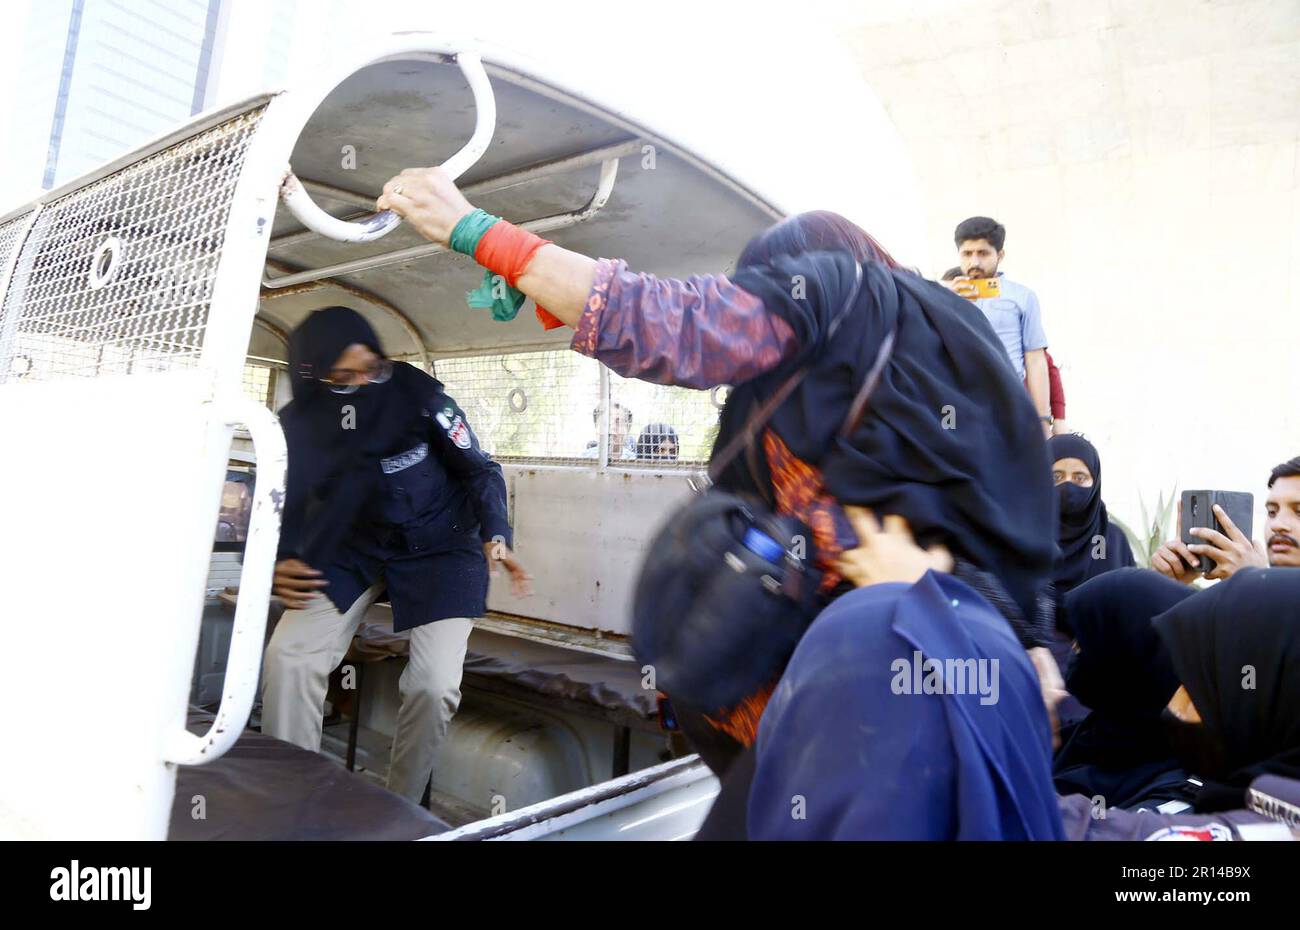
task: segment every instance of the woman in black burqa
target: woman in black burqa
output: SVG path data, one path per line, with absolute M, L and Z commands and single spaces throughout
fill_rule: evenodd
M 1049 455 L 1052 460 L 1059 515 L 1058 541 L 1062 557 L 1052 575 L 1058 605 L 1076 585 L 1106 572 L 1135 565 L 1131 548 L 1120 526 L 1111 522 L 1102 495 L 1102 479 L 1100 457 L 1096 448 L 1080 434 L 1065 434 L 1048 439 Z M 1072 479 L 1071 461 L 1084 464 L 1089 480 L 1086 484 Z
M 1194 810 L 1206 812 L 1246 808 L 1246 789 L 1261 774 L 1300 780 L 1300 571 L 1290 568 L 1245 569 L 1169 609 L 1154 621 L 1182 686 L 1169 707 L 1178 719 L 1169 732 L 1187 771 L 1204 783 L 1193 799 Z
M 1139 801 L 1160 801 L 1181 797 L 1186 775 L 1166 739 L 1162 713 L 1180 684 L 1169 655 L 1152 623 L 1155 617 L 1195 594 L 1195 590 L 1148 570 L 1129 568 L 1100 575 L 1074 588 L 1066 597 L 1063 609 L 1077 640 L 1065 670 L 1067 690 L 1091 709 L 1081 721 L 1062 727 L 1062 745 L 1054 758 L 1053 773 L 1057 792 L 1105 798 L 1109 807 L 1127 807 Z
M 1095 447 L 1084 437 L 1076 434 L 1053 436 L 1048 442 L 1058 506 L 1058 539 L 1061 555 L 1053 573 L 1053 599 L 1058 608 L 1050 649 L 1060 668 L 1066 669 L 1074 636 L 1062 608 L 1069 593 L 1077 586 L 1106 572 L 1135 565 L 1130 545 L 1120 526 L 1110 521 L 1102 495 L 1102 478 L 1100 457 Z M 1078 723 L 1089 711 L 1073 692 L 1056 707 L 1062 727 Z

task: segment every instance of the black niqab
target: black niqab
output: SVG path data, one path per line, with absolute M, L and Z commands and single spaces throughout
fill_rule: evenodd
M 769 396 L 796 370 L 808 364 L 810 373 L 773 415 L 770 425 L 797 457 L 821 470 L 825 488 L 837 501 L 907 518 L 921 546 L 943 543 L 1001 580 L 1027 618 L 1036 616 L 1038 591 L 1048 582 L 1055 554 L 1055 514 L 1047 450 L 1030 399 L 987 320 L 942 286 L 876 261 L 864 261 L 862 283 L 854 305 L 832 332 L 832 324 L 855 281 L 854 257 L 839 251 L 776 256 L 737 271 L 731 278 L 792 325 L 800 346 L 799 354 L 775 370 L 736 388 L 724 411 L 718 450 L 740 430 L 756 403 Z M 895 347 L 860 421 L 845 437 L 838 431 L 887 334 L 895 332 Z M 738 460 L 720 478 L 733 489 L 762 493 L 766 464 L 759 462 L 760 482 Z
M 1093 477 L 1092 487 L 1084 487 L 1067 482 L 1057 486 L 1059 522 L 1058 541 L 1061 551 L 1061 559 L 1053 574 L 1058 599 L 1062 597 L 1078 584 L 1112 569 L 1132 566 L 1134 562 L 1129 544 L 1118 526 L 1110 523 L 1106 507 L 1103 501 L 1100 458 L 1094 446 L 1082 436 L 1069 434 L 1053 437 L 1047 442 L 1052 463 L 1067 458 L 1075 458 L 1084 462 Z M 1097 539 L 1104 540 L 1106 558 L 1095 558 Z
M 1069 592 L 1063 605 L 1078 643 L 1066 673 L 1066 688 L 1093 710 L 1121 714 L 1146 713 L 1158 715 L 1180 686 L 1171 660 L 1152 623 L 1154 618 L 1197 592 L 1148 569 L 1126 568 L 1095 577 Z
M 1194 772 L 1207 782 L 1195 802 L 1196 810 L 1219 810 L 1245 807 L 1244 793 L 1253 779 L 1265 773 L 1300 780 L 1300 571 L 1292 568 L 1245 569 L 1156 617 L 1155 626 L 1170 653 L 1175 668 L 1202 720 L 1204 737 L 1218 746 L 1219 770 Z

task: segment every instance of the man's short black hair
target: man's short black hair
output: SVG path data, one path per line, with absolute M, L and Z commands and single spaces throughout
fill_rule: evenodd
M 966 219 L 957 225 L 954 236 L 956 245 L 960 247 L 964 241 L 982 239 L 987 241 L 998 251 L 1003 250 L 1006 234 L 1005 227 L 990 217 L 977 216 Z
M 1268 485 L 1270 489 L 1279 478 L 1290 477 L 1300 477 L 1300 455 L 1276 466 L 1270 474 Z

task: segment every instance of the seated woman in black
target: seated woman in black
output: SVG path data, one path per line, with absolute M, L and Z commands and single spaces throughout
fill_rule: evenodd
M 1144 797 L 1128 799 L 1129 810 L 1108 809 L 1105 819 L 1097 819 L 1092 799 L 1084 793 L 1062 797 L 1060 804 L 1069 837 L 1092 839 L 1232 839 L 1271 824 L 1286 839 L 1288 827 L 1300 837 L 1300 832 L 1300 711 L 1300 572 L 1288 568 L 1260 569 L 1246 569 L 1204 591 L 1187 595 L 1153 620 L 1153 626 L 1173 668 L 1170 676 L 1160 660 L 1147 665 L 1147 675 L 1134 674 L 1125 686 L 1134 694 L 1128 705 L 1148 709 L 1160 700 L 1168 701 L 1161 712 L 1165 743 L 1188 776 L 1177 793 L 1160 783 Z M 1171 795 L 1191 807 L 1191 813 L 1157 813 L 1152 809 Z M 1150 746 L 1158 746 L 1157 734 L 1149 733 Z
M 1181 685 L 1168 703 L 1171 741 L 1186 770 L 1201 783 L 1190 800 L 1198 813 L 1245 808 L 1248 788 L 1263 775 L 1300 781 L 1300 572 L 1289 568 L 1243 569 L 1229 578 L 1185 600 L 1155 619 L 1154 624 L 1170 655 Z
M 1139 801 L 1160 801 L 1180 797 L 1187 778 L 1166 739 L 1161 713 L 1180 684 L 1173 664 L 1151 621 L 1196 592 L 1150 570 L 1128 568 L 1098 576 L 1078 586 L 1066 596 L 1063 611 L 1076 637 L 1074 651 L 1066 666 L 1066 689 L 1092 710 L 1079 723 L 1062 725 L 1062 745 L 1054 759 L 1053 772 L 1056 789 L 1061 795 L 1078 794 L 1104 799 L 1108 808 L 1127 807 Z
M 1106 572 L 1136 565 L 1130 545 L 1120 526 L 1110 521 L 1102 495 L 1100 457 L 1095 447 L 1079 434 L 1065 434 L 1048 439 L 1049 454 L 1052 460 L 1052 479 L 1056 489 L 1059 510 L 1058 541 L 1062 555 L 1053 575 L 1053 587 L 1058 610 L 1056 628 L 1049 648 L 1061 669 L 1065 670 L 1074 636 L 1062 609 L 1067 595 L 1077 586 Z M 1078 722 L 1088 711 L 1072 693 L 1056 707 L 1062 728 Z

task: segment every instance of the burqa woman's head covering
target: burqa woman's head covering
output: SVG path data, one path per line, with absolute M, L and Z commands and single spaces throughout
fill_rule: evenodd
M 1103 501 L 1100 458 L 1096 448 L 1080 435 L 1068 434 L 1051 437 L 1048 441 L 1049 455 L 1053 463 L 1066 458 L 1075 458 L 1084 462 L 1093 478 L 1092 487 L 1083 487 L 1068 481 L 1056 486 L 1059 520 L 1058 541 L 1061 551 L 1061 560 L 1054 573 L 1058 597 L 1079 583 L 1105 571 L 1109 562 L 1093 558 L 1097 538 L 1107 539 L 1110 524 L 1106 507 Z
M 1054 776 L 1058 793 L 1105 797 L 1109 806 L 1126 807 L 1138 801 L 1178 796 L 1186 776 L 1166 741 L 1160 712 L 1180 686 L 1172 662 L 1152 622 L 1155 617 L 1194 594 L 1195 590 L 1149 570 L 1126 568 L 1099 575 L 1071 590 L 1062 606 L 1076 635 L 1076 649 L 1066 669 L 1065 682 L 1070 694 L 1091 708 L 1091 713 L 1062 737 L 1065 741 L 1054 760 Z
M 902 269 L 868 234 L 837 214 L 822 211 L 791 217 L 758 236 L 743 252 L 732 280 L 793 326 L 801 351 L 775 370 L 736 387 L 724 410 L 716 450 L 725 447 L 743 428 L 753 408 L 805 365 L 809 373 L 771 418 L 770 427 L 797 458 L 819 470 L 824 487 L 836 500 L 906 517 L 922 546 L 941 543 L 1002 582 L 1025 617 L 1033 617 L 1055 556 L 1053 500 L 1046 446 L 1030 399 L 989 322 L 966 301 L 937 284 Z M 839 428 L 891 333 L 894 345 L 862 417 L 842 436 Z M 732 490 L 763 494 L 761 475 L 756 480 L 741 457 L 719 477 Z
M 738 269 L 765 264 L 779 256 L 789 256 L 821 251 L 847 252 L 860 262 L 876 262 L 895 270 L 902 267 L 874 237 L 846 218 L 831 211 L 820 210 L 802 213 L 778 222 L 753 238 L 742 251 L 737 264 Z
M 302 404 L 322 394 L 329 393 L 327 386 L 322 383 L 344 352 L 354 344 L 364 345 L 380 356 L 384 354 L 378 339 L 370 324 L 356 310 L 343 306 L 332 306 L 312 312 L 289 336 L 289 368 L 294 400 Z
M 1203 721 L 1194 731 L 1201 745 L 1187 768 L 1207 782 L 1195 802 L 1196 810 L 1218 810 L 1244 807 L 1244 793 L 1252 780 L 1263 773 L 1300 779 L 1300 571 L 1291 568 L 1244 569 L 1155 618 L 1155 626 L 1168 649 L 1177 673 Z
M 1050 773 L 1050 727 L 1036 672 L 1002 617 L 968 587 L 950 576 L 929 573 L 914 585 L 886 584 L 857 589 L 838 599 L 819 616 L 799 644 L 763 716 L 756 744 L 756 764 L 748 802 L 747 825 L 750 839 L 920 839 L 929 840 L 1064 839 L 1064 834 Z
M 1072 590 L 1063 602 L 1077 645 L 1065 676 L 1068 691 L 1093 710 L 1123 715 L 1138 714 L 1158 715 L 1180 686 L 1171 660 L 1151 621 L 1158 615 L 1196 593 L 1194 589 L 1147 569 L 1127 568 L 1099 575 Z
M 383 352 L 373 329 L 357 311 L 341 305 L 314 311 L 289 336 L 289 360 L 294 400 L 280 412 L 289 452 L 280 557 L 295 556 L 320 569 L 329 561 L 343 538 L 378 490 L 380 471 L 376 464 L 382 458 L 415 445 L 426 426 L 423 401 L 434 393 L 439 383 L 422 371 L 404 363 L 394 363 L 392 377 L 383 383 L 367 384 L 348 394 L 333 393 L 322 381 L 349 345 L 362 344 L 381 356 Z

